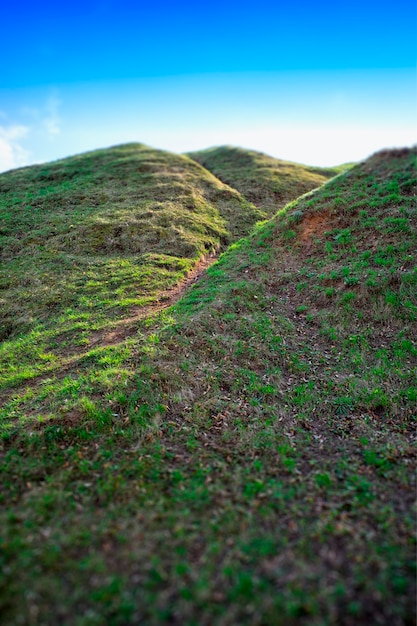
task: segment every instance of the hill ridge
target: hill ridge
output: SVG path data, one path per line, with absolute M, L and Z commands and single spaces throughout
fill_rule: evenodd
M 333 168 L 323 168 L 312 166 L 308 166 L 272 157 L 264 153 L 232 146 L 221 146 L 188 153 L 190 157 L 194 159 L 224 182 L 239 190 L 247 199 L 266 212 L 268 217 L 272 217 L 278 210 L 297 197 L 318 187 L 330 178 L 344 171 L 347 166 L 341 166 Z

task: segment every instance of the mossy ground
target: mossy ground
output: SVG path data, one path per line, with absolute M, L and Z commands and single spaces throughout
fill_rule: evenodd
M 6 624 L 220 624 L 299 625 L 412 624 L 415 618 L 415 545 L 414 541 L 415 453 L 414 443 L 417 391 L 417 266 L 416 152 L 407 150 L 380 154 L 290 205 L 248 237 L 235 242 L 198 283 L 173 307 L 139 322 L 134 334 L 118 344 L 94 349 L 64 376 L 44 377 L 37 385 L 18 388 L 3 407 L 1 510 L 2 543 L 1 608 Z

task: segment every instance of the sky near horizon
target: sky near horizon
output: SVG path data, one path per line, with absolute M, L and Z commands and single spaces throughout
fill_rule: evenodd
M 343 4 L 259 0 L 255 2 L 215 0 L 205 5 L 187 1 L 147 3 L 129 0 L 76 0 L 70 4 L 24 1 L 2 8 L 0 91 L 0 171 L 122 143 L 136 141 L 177 153 L 227 144 L 260 150 L 276 157 L 314 165 L 331 165 L 363 159 L 381 148 L 417 144 L 416 26 L 417 12 L 415 1 L 355 0 Z

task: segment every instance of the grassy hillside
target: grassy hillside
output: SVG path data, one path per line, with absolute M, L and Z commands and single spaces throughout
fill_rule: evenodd
M 290 162 L 279 160 L 259 152 L 228 146 L 223 146 L 190 153 L 189 156 L 201 164 L 221 180 L 241 192 L 248 200 L 264 210 L 270 218 L 281 208 L 291 200 L 319 186 L 332 177 L 340 173 L 345 168 L 324 168 L 310 167 Z
M 70 351 L 76 346 L 88 346 L 93 332 L 157 300 L 162 291 L 178 283 L 202 256 L 212 254 L 248 232 L 264 214 L 189 158 L 151 149 L 138 143 L 72 157 L 58 162 L 16 170 L 0 175 L 0 287 L 1 291 L 0 340 L 4 341 L 0 351 L 0 384 L 7 385 L 59 365 L 58 351 Z
M 99 625 L 103 624 L 294 625 L 402 625 L 415 623 L 415 548 L 414 539 L 415 453 L 414 442 L 417 396 L 417 269 L 416 150 L 383 152 L 288 206 L 249 237 L 236 242 L 176 306 L 138 324 L 133 335 L 93 352 L 61 377 L 39 379 L 36 386 L 17 391 L 4 406 L 1 460 L 1 529 L 0 607 L 6 623 Z

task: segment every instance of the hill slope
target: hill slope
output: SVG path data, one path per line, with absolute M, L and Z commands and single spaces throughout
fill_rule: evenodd
M 38 389 L 17 393 L 3 409 L 2 419 L 11 426 L 2 443 L 1 526 L 5 529 L 0 583 L 3 615 L 12 623 L 137 624 L 190 624 L 325 625 L 412 624 L 415 617 L 414 515 L 415 471 L 414 430 L 417 394 L 417 264 L 416 151 L 383 152 L 290 205 L 250 236 L 232 245 L 189 294 L 156 321 L 144 323 L 129 341 L 92 354 L 64 379 L 44 380 Z
M 88 343 L 89 332 L 122 317 L 132 316 L 132 307 L 140 307 L 156 301 L 163 291 L 179 282 L 201 257 L 214 253 L 248 232 L 264 214 L 189 158 L 155 150 L 139 144 L 131 144 L 72 157 L 55 163 L 20 169 L 0 175 L 0 284 L 2 303 L 0 315 L 0 340 L 12 340 L 1 348 L 0 361 L 7 370 L 6 384 L 11 380 L 9 374 L 17 380 L 27 377 L 55 361 L 54 353 L 57 347 L 71 351 L 74 345 Z M 20 338 L 16 344 L 16 337 L 25 334 L 27 339 Z
M 417 414 L 417 251 L 416 150 L 382 152 L 308 196 L 292 203 L 252 237 L 231 248 L 180 308 L 170 336 L 164 335 L 160 369 L 153 379 L 165 381 L 159 396 L 168 407 L 163 440 L 168 451 L 192 445 L 195 476 L 199 461 L 207 470 L 208 489 L 199 491 L 202 510 L 203 492 L 209 501 L 200 565 L 211 558 L 209 548 L 220 532 L 219 568 L 210 592 L 220 592 L 240 606 L 227 623 L 288 624 L 396 624 L 413 623 L 415 584 L 414 539 L 415 456 L 414 437 Z M 171 375 L 174 354 L 182 373 L 175 378 Z M 181 483 L 185 490 L 192 488 L 188 470 Z
M 291 200 L 321 185 L 327 180 L 341 172 L 341 168 L 324 168 L 310 167 L 277 159 L 259 152 L 228 146 L 222 146 L 189 153 L 189 156 L 201 164 L 221 180 L 236 189 L 257 206 L 263 209 L 271 217 L 281 208 Z
M 197 531 L 187 544 L 191 581 L 205 576 L 200 571 L 215 571 L 208 584 L 211 599 L 222 593 L 227 623 L 286 624 L 402 624 L 414 621 L 415 574 L 414 549 L 415 450 L 414 444 L 417 398 L 417 256 L 416 150 L 382 152 L 308 196 L 294 202 L 252 236 L 233 247 L 179 306 L 172 331 L 162 334 L 160 351 L 151 361 L 154 381 L 160 381 L 157 398 L 167 407 L 161 444 L 175 455 L 183 448 L 182 472 L 175 495 L 179 502 L 185 494 L 194 493 L 193 525 L 203 537 L 196 563 L 192 556 L 198 545 Z M 171 510 L 168 497 L 161 496 L 167 511 Z M 212 544 L 219 546 L 215 556 L 210 552 Z M 198 583 L 192 584 L 192 593 L 198 594 Z M 213 605 L 204 614 L 216 615 Z M 179 370 L 175 376 L 173 354 Z

